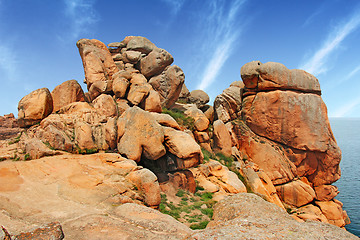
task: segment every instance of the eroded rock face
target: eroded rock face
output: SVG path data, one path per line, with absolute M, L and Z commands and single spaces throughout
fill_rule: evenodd
M 280 143 L 287 148 L 291 148 L 287 151 L 288 158 L 295 163 L 299 170 L 300 176 L 305 176 L 316 186 L 333 183 L 340 178 L 340 173 L 339 164 L 341 157 L 341 152 L 337 145 L 329 124 L 326 107 L 320 96 L 320 87 L 317 79 L 311 75 L 301 70 L 289 70 L 281 64 L 273 63 L 262 64 L 259 62 L 251 62 L 243 66 L 241 73 L 245 86 L 245 91 L 242 106 L 242 115 L 247 124 L 254 133 L 276 142 Z
M 147 78 L 149 79 L 151 77 L 160 73 L 168 66 L 174 61 L 173 58 L 166 50 L 157 48 L 150 52 L 148 56 L 144 57 L 140 62 L 140 70 L 143 75 Z
M 91 39 L 80 39 L 76 44 L 79 50 L 80 55 L 82 59 L 85 73 L 85 81 L 89 90 L 92 84 L 98 81 L 103 81 L 112 80 L 112 76 L 118 71 L 118 69 L 113 60 L 110 53 L 107 48 L 105 44 L 95 39 L 89 40 Z
M 124 119 L 124 132 L 120 139 L 118 143 L 118 150 L 120 154 L 122 154 L 128 158 L 138 162 L 142 155 L 150 160 L 156 160 L 164 155 L 165 155 L 166 151 L 164 145 L 164 132 L 163 128 L 159 125 L 151 114 L 137 107 L 132 107 L 125 111 L 121 118 Z
M 188 96 L 188 101 L 191 103 L 196 104 L 196 105 L 199 109 L 203 107 L 204 106 L 209 102 L 209 97 L 207 93 L 202 90 L 193 90 L 192 92 L 191 90 L 189 97 Z
M 84 93 L 79 83 L 75 80 L 69 80 L 57 86 L 51 93 L 51 94 L 53 101 L 53 112 L 57 111 L 61 108 L 73 102 L 76 102 L 85 101 L 85 98 Z
M 161 101 L 162 107 L 168 108 L 172 107 L 180 95 L 185 78 L 185 76 L 183 72 L 178 66 L 174 65 L 166 68 L 161 74 L 151 78 L 149 82 L 155 90 L 159 93 Z
M 42 88 L 32 92 L 24 97 L 19 101 L 18 108 L 18 122 L 21 127 L 28 127 L 35 124 L 39 122 L 50 114 L 53 110 L 53 100 L 49 90 L 46 88 Z
M 191 238 L 200 239 L 264 239 L 268 238 L 273 239 L 335 239 L 339 240 L 344 239 L 358 239 L 356 236 L 335 226 L 327 224 L 311 221 L 300 223 L 293 219 L 283 210 L 274 204 L 265 201 L 260 197 L 253 194 L 245 193 L 241 193 L 234 196 L 229 196 L 215 205 L 213 219 L 208 225 L 206 229 L 193 234 Z
M 239 117 L 240 117 L 241 104 L 242 100 L 241 94 L 241 90 L 244 86 L 243 82 L 241 81 L 236 81 L 231 84 L 229 88 L 225 89 L 222 93 L 215 98 L 214 103 L 214 107 L 217 119 L 221 120 L 225 123 L 226 123 Z

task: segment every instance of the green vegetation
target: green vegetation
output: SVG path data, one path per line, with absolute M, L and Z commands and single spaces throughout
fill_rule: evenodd
M 211 219 L 213 215 L 213 207 L 216 202 L 212 199 L 213 197 L 213 193 L 203 191 L 204 189 L 198 186 L 197 186 L 195 195 L 193 194 L 181 189 L 179 189 L 175 195 L 176 203 L 172 202 L 168 200 L 166 194 L 161 194 L 161 202 L 159 206 L 159 210 L 163 213 L 171 216 L 187 225 L 193 229 L 204 229 Z
M 169 115 L 174 118 L 179 125 L 184 127 L 192 131 L 194 130 L 194 119 L 190 117 L 185 116 L 184 112 L 180 110 L 176 109 L 169 109 L 163 108 L 162 113 L 168 114 Z
M 24 157 L 25 162 L 26 161 L 31 159 L 30 154 L 28 153 L 26 153 Z
M 22 131 L 18 136 L 14 138 L 15 139 L 11 141 L 7 144 L 11 145 L 19 142 L 22 135 Z
M 204 221 L 203 221 L 197 224 L 194 224 L 190 225 L 190 227 L 192 230 L 201 229 L 205 229 L 207 225 L 207 224 L 210 222 L 206 220 Z
M 54 150 L 55 150 L 55 148 L 51 146 L 52 145 L 48 142 L 43 142 L 49 149 Z

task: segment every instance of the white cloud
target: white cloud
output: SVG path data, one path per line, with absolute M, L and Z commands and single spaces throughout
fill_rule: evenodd
M 172 14 L 176 15 L 181 9 L 183 5 L 186 0 L 161 0 L 170 6 Z
M 345 38 L 359 27 L 360 23 L 360 13 L 356 13 L 356 14 L 352 16 L 349 20 L 338 25 L 339 26 L 329 33 L 327 40 L 322 44 L 321 48 L 317 50 L 313 56 L 305 63 L 301 66 L 299 68 L 303 69 L 315 75 L 318 75 L 327 71 L 326 63 L 330 54 L 334 52 L 340 45 Z
M 14 52 L 9 46 L 4 45 L 0 45 L 0 73 L 3 72 L 3 73 L 7 79 L 7 80 L 11 81 L 15 81 L 16 75 L 17 62 L 15 53 Z
M 224 5 L 225 1 L 211 1 L 211 11 L 206 18 L 207 24 L 204 28 L 207 34 L 204 45 L 207 51 L 214 53 L 210 56 L 200 82 L 197 88 L 204 90 L 212 84 L 222 68 L 224 64 L 231 54 L 235 42 L 240 34 L 241 28 L 240 26 L 236 25 L 236 18 L 240 8 L 245 2 L 245 0 L 237 0 L 232 2 L 227 12 Z
M 82 37 L 81 35 L 87 33 L 90 29 L 91 26 L 99 20 L 98 15 L 94 8 L 95 0 L 65 0 L 65 13 L 66 17 L 70 20 L 70 25 L 69 27 L 71 40 L 76 39 L 76 40 Z
M 349 113 L 356 107 L 360 105 L 360 97 L 355 99 L 354 99 L 350 102 L 344 105 L 336 111 L 334 113 L 334 117 L 344 117 Z

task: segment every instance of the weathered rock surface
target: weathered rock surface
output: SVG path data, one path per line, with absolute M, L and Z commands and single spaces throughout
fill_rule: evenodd
M 90 40 L 91 39 L 80 39 L 76 44 L 79 50 L 80 55 L 82 59 L 85 73 L 85 81 L 89 90 L 92 84 L 98 81 L 103 81 L 112 80 L 112 76 L 118 71 L 118 69 L 113 60 L 110 53 L 107 48 L 105 44 L 104 44 L 98 40 L 94 39 Z
M 253 133 L 245 123 L 241 121 L 237 121 L 233 123 L 233 129 L 236 135 L 238 140 L 239 150 L 247 157 L 249 161 L 253 162 L 259 165 L 260 168 L 262 168 L 272 181 L 274 185 L 282 184 L 291 181 L 296 175 L 296 168 L 294 164 L 287 158 L 282 149 L 279 145 L 264 138 L 260 137 Z
M 50 93 L 47 88 L 42 88 L 32 92 L 24 97 L 19 101 L 18 108 L 18 124 L 22 127 L 28 127 L 35 124 L 39 122 L 50 114 L 53 110 L 53 101 Z
M 232 142 L 230 134 L 223 121 L 221 120 L 216 120 L 213 124 L 214 148 L 221 153 L 228 157 L 232 156 Z
M 51 93 L 51 94 L 53 101 L 53 112 L 57 111 L 61 108 L 73 102 L 76 102 L 85 101 L 85 98 L 84 93 L 79 83 L 75 80 L 70 80 L 65 82 L 64 82 L 56 87 L 54 89 Z
M 193 174 L 195 179 L 201 187 L 203 187 L 206 191 L 214 193 L 217 200 L 223 199 L 226 196 L 230 194 L 234 194 L 247 191 L 245 186 L 239 179 L 235 173 L 231 171 L 225 166 L 215 160 L 211 160 L 207 163 L 202 164 L 197 168 L 191 168 L 190 170 Z
M 300 207 L 313 201 L 316 195 L 314 190 L 307 184 L 300 180 L 299 180 L 294 181 L 283 185 L 276 186 L 276 189 L 281 200 L 287 204 L 292 205 L 298 207 Z
M 19 126 L 18 122 L 13 113 L 2 116 L 0 116 L 0 140 L 3 140 L 12 138 L 18 136 L 18 135 L 22 130 Z
M 140 71 L 146 78 L 150 79 L 152 76 L 160 74 L 162 71 L 174 61 L 173 57 L 165 50 L 164 49 L 156 48 L 140 61 Z
M 276 142 L 284 145 L 290 149 L 287 152 L 287 157 L 298 167 L 300 176 L 305 176 L 316 186 L 332 183 L 340 178 L 340 173 L 339 164 L 341 157 L 341 153 L 336 143 L 328 120 L 326 107 L 320 96 L 320 87 L 317 79 L 311 75 L 301 70 L 289 70 L 281 64 L 275 63 L 270 63 L 262 64 L 259 62 L 251 62 L 243 66 L 241 73 L 245 86 L 245 92 L 242 104 L 242 116 L 246 119 L 246 123 L 254 133 Z
M 229 196 L 215 205 L 213 220 L 209 223 L 207 228 L 193 234 L 192 239 L 325 239 L 360 239 L 348 232 L 335 226 L 323 223 L 311 221 L 303 223 L 298 222 L 292 218 L 284 211 L 273 203 L 266 202 L 261 198 L 253 194 L 241 193 L 234 196 Z
M 317 94 L 321 92 L 319 83 L 317 79 L 312 75 L 302 70 L 296 69 L 288 70 L 283 64 L 274 62 L 270 62 L 263 64 L 259 61 L 254 61 L 246 64 L 241 68 L 241 77 L 244 82 L 245 86 L 249 89 L 253 89 L 257 91 L 266 90 L 282 89 L 285 90 L 298 90 L 304 92 L 312 92 Z
M 155 90 L 159 93 L 161 101 L 162 107 L 171 108 L 178 98 L 179 98 L 185 78 L 183 71 L 177 66 L 173 64 L 173 66 L 168 67 L 159 75 L 152 77 L 149 82 Z
M 243 82 L 241 81 L 236 81 L 231 84 L 229 88 L 225 89 L 222 93 L 215 98 L 214 103 L 214 107 L 216 115 L 216 118 L 221 120 L 225 123 L 226 123 L 239 117 L 240 117 L 241 104 L 242 102 L 241 90 L 244 86 Z
M 164 132 L 163 128 L 159 125 L 151 114 L 137 107 L 132 107 L 125 111 L 121 118 L 125 121 L 124 126 L 124 132 L 120 139 L 118 143 L 118 149 L 119 153 L 137 162 L 139 161 L 142 155 L 146 158 L 150 160 L 156 160 L 164 155 L 165 155 L 166 151 L 164 145 Z
M 200 147 L 190 135 L 184 132 L 176 130 L 172 128 L 164 127 L 165 137 L 165 144 L 169 152 L 176 156 L 176 164 L 178 169 L 185 169 L 196 166 L 203 160 L 203 156 Z
M 192 92 L 191 90 L 189 97 L 188 96 L 188 101 L 191 103 L 196 104 L 196 105 L 199 109 L 206 105 L 209 101 L 210 100 L 208 94 L 202 90 L 193 90 Z

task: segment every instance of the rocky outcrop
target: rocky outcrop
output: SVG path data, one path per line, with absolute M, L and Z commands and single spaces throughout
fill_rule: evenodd
M 53 110 L 53 102 L 51 94 L 47 88 L 42 88 L 32 92 L 24 97 L 19 101 L 18 108 L 18 122 L 21 127 L 28 127 L 40 122 L 43 119 L 49 115 Z
M 51 94 L 53 101 L 53 112 L 55 112 L 67 105 L 74 102 L 78 102 L 85 101 L 85 96 L 83 91 L 79 83 L 75 80 L 69 80 L 55 87 Z
M 277 206 L 271 203 L 265 201 L 261 198 L 253 194 L 243 193 L 226 198 L 215 205 L 213 219 L 205 230 L 193 234 L 191 238 L 198 239 L 339 239 L 358 239 L 356 236 L 335 226 L 318 222 L 311 221 L 300 223 L 290 217 L 287 213 Z
M 242 81 L 236 81 L 231 84 L 229 88 L 225 89 L 222 93 L 215 98 L 214 102 L 214 106 L 216 117 L 217 119 L 221 120 L 225 123 L 238 118 L 240 115 L 241 106 L 242 100 L 241 92 L 244 87 L 244 85 Z
M 283 64 L 251 62 L 241 68 L 242 81 L 235 81 L 215 99 L 214 107 L 208 105 L 209 97 L 203 90 L 188 91 L 184 83 L 185 75 L 178 66 L 172 65 L 173 57 L 165 50 L 157 47 L 144 37 L 128 36 L 123 41 L 109 44 L 109 48 L 97 40 L 81 39 L 77 43 L 83 63 L 88 92 L 84 93 L 75 79 L 65 82 L 54 89 L 50 95 L 49 89 L 38 89 L 19 101 L 19 121 L 8 115 L 0 118 L 1 128 L 13 129 L 19 125 L 26 128 L 16 138 L 0 140 L 0 222 L 4 222 L 11 233 L 29 232 L 49 222 L 59 221 L 66 237 L 73 239 L 102 239 L 105 232 L 108 239 L 117 239 L 121 236 L 139 239 L 230 238 L 266 238 L 287 239 L 309 236 L 315 231 L 337 237 L 351 236 L 341 230 L 317 223 L 300 223 L 308 220 L 328 223 L 341 227 L 350 222 L 346 213 L 342 208 L 342 203 L 333 198 L 338 194 L 337 187 L 330 185 L 340 177 L 339 163 L 341 154 L 330 127 L 317 78 L 301 70 L 289 70 Z M 195 232 L 171 218 L 153 210 L 158 208 L 184 222 L 189 221 L 189 215 L 176 213 L 177 207 L 206 215 L 201 221 L 211 219 L 213 205 L 220 200 L 214 210 L 214 216 L 207 229 Z M 259 196 L 239 194 L 250 191 Z M 179 189 L 187 190 L 185 196 Z M 191 206 L 186 204 L 187 199 L 192 202 Z M 178 205 L 170 201 L 181 201 Z M 295 235 L 288 234 L 295 229 Z
M 3 140 L 13 138 L 19 135 L 19 134 L 22 130 L 19 126 L 18 122 L 13 113 L 2 116 L 0 116 L 0 140 Z
M 304 170 L 302 175 L 307 177 L 316 186 L 332 183 L 340 178 L 339 162 L 341 158 L 341 152 L 337 145 L 329 124 L 326 107 L 320 96 L 320 88 L 317 79 L 311 75 L 303 71 L 297 70 L 289 70 L 281 64 L 271 63 L 262 64 L 259 62 L 252 62 L 243 66 L 242 71 L 242 76 L 246 87 L 245 91 L 248 95 L 244 96 L 242 114 L 251 130 L 257 134 L 271 140 L 282 144 L 287 147 L 292 149 L 293 154 L 289 153 L 289 159 L 293 161 L 297 166 L 306 165 L 309 169 Z M 312 164 L 305 164 L 311 161 Z

